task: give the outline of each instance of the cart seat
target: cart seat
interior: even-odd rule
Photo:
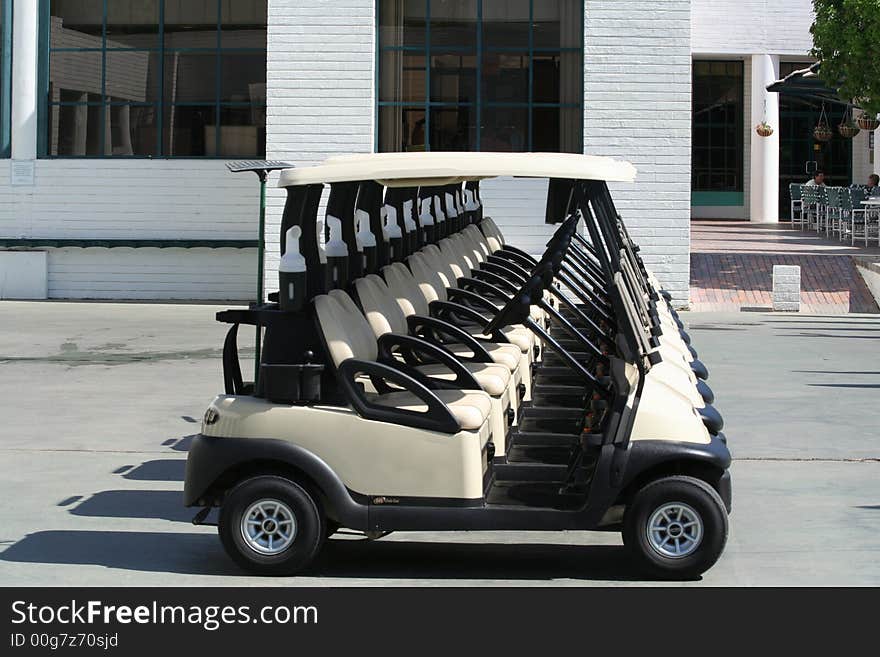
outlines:
[[[385,282],[378,275],[370,275],[355,281],[355,287],[361,307],[377,338],[387,333],[407,334],[408,330],[407,320]],[[499,396],[505,393],[511,378],[510,371],[504,366],[493,363],[463,362],[462,365],[472,373],[485,391],[494,396]],[[417,365],[418,370],[429,376],[450,380],[454,379],[454,375],[442,364]]]
[[[433,390],[434,394],[446,405],[464,430],[471,431],[479,430],[491,413],[491,403],[488,396],[479,391]],[[405,391],[380,394],[368,393],[368,398],[379,405],[417,412],[427,412],[427,406],[417,396]]]
[[[330,294],[315,296],[314,303],[319,325],[325,341],[329,355],[337,367],[349,359],[376,361],[378,357],[378,348],[375,336],[368,322],[349,297],[349,304],[340,302],[347,294],[340,290],[333,290]],[[455,390],[432,390],[444,403],[452,414],[461,424],[463,430],[476,431],[489,424],[491,409],[491,396],[480,390],[459,391]],[[382,393],[367,393],[369,401],[374,404],[418,412],[426,412],[427,407],[419,398],[406,390]]]
[[[395,263],[382,269],[382,273],[390,291],[395,298],[404,315],[409,316],[415,315],[428,316],[429,312],[428,302],[422,292],[418,283],[408,268],[403,263]],[[482,346],[487,350],[495,362],[506,365],[518,381],[520,377],[518,370],[521,358],[521,351],[519,347],[511,343],[480,342]],[[457,343],[444,345],[451,352],[456,355],[469,356],[471,353],[465,345]]]
[[[439,249],[427,247],[423,251],[412,255],[407,259],[413,275],[418,282],[423,295],[429,304],[434,301],[448,301],[446,287],[456,287],[456,280],[451,280],[452,274],[446,267]],[[503,335],[513,344],[517,345],[523,353],[530,353],[534,342],[533,333],[521,325],[511,325],[502,329]],[[481,327],[467,326],[471,331],[476,330]]]

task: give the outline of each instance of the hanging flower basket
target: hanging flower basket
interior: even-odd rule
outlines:
[[[774,132],[774,128],[764,121],[756,126],[756,131],[759,136],[763,137],[767,137],[771,136]]]
[[[833,132],[830,127],[826,124],[819,123],[814,129],[813,132],[814,138],[818,141],[822,142],[826,142],[830,140],[833,136]]]
[[[857,120],[858,127],[863,130],[868,131],[873,131],[880,127],[880,120],[873,118],[866,114],[862,113]]]
[[[859,134],[860,130],[858,126],[852,122],[842,123],[838,126],[838,132],[843,138],[850,139],[854,138],[855,136]]]

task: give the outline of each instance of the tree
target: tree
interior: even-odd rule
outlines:
[[[820,77],[827,86],[838,89],[841,97],[852,101],[873,117],[880,113],[880,0],[813,0],[815,20],[811,28],[814,45],[812,53],[821,62]]]

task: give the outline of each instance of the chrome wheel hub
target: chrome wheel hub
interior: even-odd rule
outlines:
[[[265,555],[275,555],[287,549],[296,537],[297,525],[295,517],[289,506],[280,501],[272,499],[262,499],[252,504],[246,511],[242,517],[241,524],[241,534],[246,544],[256,552]]]
[[[648,541],[652,549],[662,556],[670,558],[680,558],[688,556],[698,548],[703,538],[703,524],[700,515],[689,505],[677,502],[672,502],[664,505],[655,510],[648,520],[646,529]]]

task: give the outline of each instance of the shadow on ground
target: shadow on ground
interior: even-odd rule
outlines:
[[[183,507],[183,495],[181,491],[143,490],[109,490],[96,493],[69,510],[70,513],[77,516],[123,518],[145,518],[184,522],[190,522],[195,510]]]
[[[117,474],[121,474],[125,479],[141,481],[184,481],[185,467],[186,461],[183,459],[159,459],[145,462],[137,466],[123,466],[114,471]]]
[[[363,541],[330,539],[326,544],[317,562],[304,576],[370,579],[423,579],[522,580],[541,581],[559,579],[637,581],[632,563],[621,546],[579,546],[552,544],[483,543],[477,544],[398,541]],[[34,532],[0,553],[0,560],[9,562],[80,565],[95,565],[125,570],[198,575],[245,575],[226,556],[216,535],[166,532],[90,531],[64,531]]]

